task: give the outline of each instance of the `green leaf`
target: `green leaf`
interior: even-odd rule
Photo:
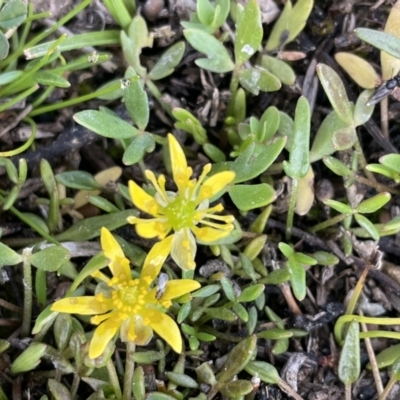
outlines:
[[[204,69],[217,73],[224,73],[232,71],[234,67],[234,65],[225,46],[214,37],[206,32],[195,29],[184,29],[184,35],[185,37],[194,49],[206,55],[208,57],[195,60],[196,65]]]
[[[99,253],[91,258],[84,267],[75,278],[73,282],[68,291],[68,293],[73,293],[84,280],[85,279],[93,274],[93,273],[98,271],[108,265],[109,263],[108,259],[104,255],[103,253]]]
[[[211,23],[213,19],[215,10],[214,9],[213,5],[211,4],[209,0],[198,0],[196,9],[198,18],[202,24],[208,27]]]
[[[275,192],[272,186],[265,183],[260,184],[246,185],[236,185],[232,186],[229,190],[229,194],[232,200],[235,205],[239,210],[246,211],[257,208],[265,206],[271,203],[275,200]]]
[[[343,162],[331,156],[324,156],[323,159],[324,164],[330,169],[337,175],[344,177],[351,176],[352,172]]]
[[[237,8],[238,11],[236,24],[236,37],[234,49],[235,55],[235,61],[237,66],[241,66],[253,55],[257,52],[262,40],[263,34],[263,30],[261,22],[261,15],[259,5],[257,0],[249,0],[244,7],[238,2]]]
[[[232,381],[227,383],[220,384],[217,386],[220,392],[224,397],[232,399],[239,397],[243,397],[253,391],[253,386],[251,382],[246,380],[239,379],[239,380]]]
[[[203,127],[200,121],[195,117],[188,111],[184,109],[176,107],[172,111],[173,115],[177,121],[174,125],[177,129],[181,129],[193,135],[193,137],[198,144],[202,145],[206,144],[208,140],[206,131]]]
[[[350,215],[353,214],[353,209],[349,206],[340,202],[333,200],[329,199],[329,200],[324,201],[324,205],[325,204],[339,212],[339,213],[346,214]]]
[[[315,265],[317,264],[317,260],[316,260],[312,257],[300,252],[295,252],[294,255],[293,259],[302,264],[312,266],[310,265]]]
[[[383,165],[389,168],[390,168],[398,173],[400,173],[400,154],[388,154],[381,157],[380,156],[379,162]]]
[[[184,54],[185,50],[185,43],[182,41],[177,42],[161,55],[160,59],[159,59],[150,72],[148,76],[152,81],[162,79],[172,74],[175,68],[180,62]]]
[[[131,216],[138,216],[138,212],[136,210],[130,209],[107,215],[103,215],[89,218],[78,222],[62,233],[56,236],[56,240],[61,241],[86,241],[100,236],[100,231],[102,227],[105,227],[111,231],[127,224],[127,218]]]
[[[6,59],[5,58],[8,56],[9,52],[9,44],[8,40],[4,34],[0,31],[0,60]]]
[[[340,356],[338,370],[339,379],[347,385],[354,383],[359,378],[360,372],[360,346],[359,329],[359,325],[357,321],[352,321],[349,325],[342,350]]]
[[[52,272],[57,271],[63,264],[69,260],[71,256],[68,250],[61,246],[51,246],[47,248],[36,253],[31,255],[30,260],[31,264],[40,270]]]
[[[262,284],[254,284],[244,289],[237,299],[238,302],[249,302],[253,301],[257,298],[258,298],[260,294],[264,291],[265,286]]]
[[[146,153],[149,153],[153,151],[155,147],[155,142],[151,134],[145,132],[142,134],[140,134],[133,138],[132,141],[125,151],[123,157],[122,162],[126,165],[132,165],[136,163],[142,159]]]
[[[366,167],[367,170],[373,172],[378,173],[387,177],[393,180],[397,183],[400,183],[400,174],[389,167],[379,164],[368,164]]]
[[[294,253],[294,252],[293,248],[289,245],[283,242],[280,242],[278,245],[278,247],[280,250],[285,256],[285,257],[289,259],[289,258],[293,257]]]
[[[295,39],[298,34],[302,31],[313,6],[313,0],[298,0],[293,8],[291,1],[287,1],[283,10],[278,20],[275,24],[270,35],[267,43],[266,50],[269,52],[285,45]]]
[[[276,107],[272,106],[266,109],[263,114],[260,120],[261,127],[262,126],[266,126],[265,130],[264,135],[261,139],[261,141],[266,141],[272,138],[272,137],[278,130],[280,123],[280,115],[279,111]]]
[[[339,118],[343,121],[346,126],[349,126],[353,124],[353,113],[351,105],[348,99],[346,91],[344,85],[342,81],[338,75],[332,68],[327,65],[323,64],[317,64],[317,72],[320,80],[325,92],[328,97],[333,108],[336,112]]]
[[[67,88],[71,86],[68,80],[62,77],[57,74],[50,71],[37,71],[34,75],[34,80],[38,83],[47,86],[53,86],[63,88]]]
[[[374,106],[368,106],[367,103],[373,92],[372,90],[365,90],[358,96],[354,111],[354,126],[356,127],[364,124],[370,119],[372,114],[374,110]]]
[[[0,242],[0,268],[4,266],[10,266],[18,264],[22,261],[22,256],[4,244]]]
[[[293,260],[289,259],[287,262],[287,267],[290,274],[291,282],[292,289],[295,296],[300,302],[305,298],[306,294],[306,272],[303,266],[299,263]]]
[[[118,117],[95,110],[87,110],[76,113],[72,118],[79,124],[104,137],[118,139],[123,139],[132,138],[138,134],[138,130],[128,123]]]
[[[245,371],[254,376],[258,376],[265,383],[278,385],[281,379],[277,370],[274,366],[266,362],[262,361],[251,361],[245,366]]]
[[[191,293],[191,296],[194,298],[206,298],[211,296],[216,293],[220,290],[220,286],[216,284],[212,284],[203,287],[196,291]]]
[[[92,46],[98,46],[115,45],[120,44],[120,31],[116,30],[107,30],[103,31],[93,32],[74,35],[66,38],[57,48],[59,52],[74,50]],[[56,39],[24,50],[25,57],[28,59],[43,57],[47,52],[56,43]]]
[[[214,318],[220,319],[224,321],[232,322],[237,320],[237,318],[235,314],[229,309],[223,306],[221,307],[208,308],[204,310],[204,313],[208,315],[209,317]]]
[[[270,166],[280,154],[286,142],[286,137],[279,137],[267,145],[253,143],[248,146],[233,163],[230,164],[230,170],[234,171],[236,175],[234,183],[240,183],[255,178],[270,167]]]
[[[229,353],[221,373],[217,374],[218,384],[225,383],[231,381],[234,376],[244,369],[252,357],[256,346],[257,339],[255,335],[252,335],[247,338],[243,340],[234,347]]]
[[[22,71],[14,70],[16,71],[12,71],[1,73],[0,76],[0,86],[1,86],[5,85],[14,81],[20,77],[25,73]],[[0,55],[1,53],[1,42],[0,44]],[[8,43],[7,41],[7,45],[8,47]]]
[[[395,360],[399,357],[400,357],[400,344],[395,344],[397,345],[393,345],[386,348],[378,354],[376,356],[376,362],[379,369],[382,369],[393,364]],[[371,370],[371,365],[369,362],[366,367],[369,370]]]
[[[260,67],[254,67],[256,68],[243,69],[239,71],[239,80],[241,85],[247,90],[254,95],[258,95],[260,90],[265,92],[276,91],[281,88],[281,84],[279,80],[273,75],[266,70]]]
[[[257,338],[259,338],[271,340],[275,340],[291,338],[294,335],[291,331],[280,328],[273,328],[257,333]]]
[[[193,378],[185,374],[183,374],[169,371],[165,373],[170,382],[182,387],[194,389],[197,389],[199,385]],[[148,364],[150,363],[145,363]]]
[[[220,280],[221,286],[222,288],[225,294],[225,295],[229,301],[234,302],[236,301],[236,296],[235,291],[234,291],[232,282],[228,279],[228,278],[224,277]]]
[[[278,285],[282,283],[284,283],[290,280],[290,275],[288,270],[284,269],[279,269],[273,271],[266,276],[268,277],[263,278],[263,283],[267,284]]]
[[[0,11],[0,28],[6,29],[10,29],[18,27],[27,17],[27,6],[23,1],[19,0],[9,0]]]
[[[296,76],[293,70],[290,65],[283,61],[271,56],[267,55],[263,55],[261,59],[260,65],[280,80],[280,82],[286,85],[293,85],[295,82]]]
[[[290,150],[289,163],[284,162],[283,166],[286,174],[292,178],[302,178],[308,173],[310,166],[309,154],[310,126],[310,107],[308,101],[305,97],[300,97],[297,103],[294,122],[293,131],[292,145]]]
[[[368,199],[361,202],[354,210],[362,214],[367,213],[373,213],[381,208],[390,201],[391,197],[390,193],[386,192],[382,192]]]
[[[147,94],[143,87],[143,83],[140,79],[136,79],[131,82],[129,86],[124,89],[123,94],[127,110],[132,120],[140,130],[144,131],[149,121],[149,107]],[[129,67],[127,73],[127,77],[130,78],[137,76],[132,67]]]
[[[230,8],[230,1],[228,0],[216,0],[215,3],[215,11],[214,15],[213,20],[210,25],[214,32],[215,31],[221,27],[225,22],[229,14]]]
[[[397,58],[400,58],[400,38],[388,33],[369,29],[365,28],[358,28],[354,30],[354,31],[358,37],[362,40],[379,49]]]
[[[203,149],[205,153],[212,161],[217,163],[226,161],[226,157],[225,153],[216,146],[210,143],[204,143],[203,145]]]
[[[342,129],[346,127],[343,121],[339,117],[335,111],[332,111],[323,121],[319,127],[314,139],[311,149],[310,154],[310,161],[313,162],[320,160],[324,156],[333,154],[336,150],[333,144],[333,137],[335,132]]]
[[[78,171],[69,171],[58,174],[55,176],[57,182],[67,187],[75,189],[84,190],[91,190],[100,189],[101,185],[97,182],[91,174],[85,171],[81,171],[77,170]]]
[[[313,252],[312,256],[317,262],[318,265],[322,265],[326,266],[335,265],[339,263],[339,258],[334,255],[330,253],[323,251],[318,251],[314,253]]]
[[[34,369],[39,365],[41,361],[41,357],[44,355],[47,348],[47,345],[43,343],[39,343],[33,342],[14,360],[11,366],[11,370],[12,374],[19,374],[25,372],[30,371]]]
[[[372,222],[371,222],[365,217],[361,215],[356,213],[354,216],[357,223],[368,232],[369,235],[376,241],[378,241],[380,237],[379,233]]]

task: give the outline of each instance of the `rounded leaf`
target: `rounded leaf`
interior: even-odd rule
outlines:
[[[265,183],[249,185],[236,185],[232,186],[229,190],[229,194],[232,200],[236,207],[240,210],[245,211],[265,206],[271,203],[275,200],[275,191],[272,186]]]

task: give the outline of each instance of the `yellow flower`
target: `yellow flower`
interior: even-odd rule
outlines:
[[[139,235],[145,238],[157,238],[170,244],[171,256],[178,266],[184,270],[193,270],[195,266],[194,258],[196,253],[196,239],[204,243],[210,244],[222,238],[226,237],[233,228],[234,216],[213,215],[223,210],[222,203],[209,208],[209,200],[234,180],[236,174],[230,170],[218,173],[205,180],[211,169],[211,164],[205,165],[202,173],[198,180],[190,178],[193,170],[188,166],[184,153],[178,142],[173,135],[169,133],[168,138],[171,157],[172,172],[178,191],[174,192],[166,191],[165,186],[166,179],[164,175],[160,175],[157,180],[152,171],[146,170],[145,175],[155,188],[156,194],[152,197],[133,181],[129,182],[130,195],[135,206],[155,218],[145,219],[134,217],[129,217],[128,222],[136,225],[136,230]],[[198,227],[199,223],[205,226]],[[168,236],[172,231],[172,235]]]
[[[101,355],[107,345],[120,330],[121,341],[130,341],[139,345],[146,345],[151,339],[153,335],[153,330],[160,336],[179,354],[182,350],[182,340],[179,328],[173,319],[164,312],[172,305],[171,300],[199,288],[200,284],[194,280],[182,279],[168,281],[162,291],[157,293],[157,287],[150,286],[157,276],[169,252],[170,243],[166,242],[160,242],[153,246],[146,258],[139,279],[132,279],[129,260],[125,256],[119,244],[108,230],[103,227],[101,231],[101,244],[105,255],[109,260],[109,268],[114,277],[110,278],[98,271],[91,275],[106,283],[98,286],[95,296],[69,297],[57,301],[52,305],[51,310],[61,312],[88,315],[94,315],[91,319],[91,323],[99,325],[95,330],[89,348],[89,358],[95,358]]]

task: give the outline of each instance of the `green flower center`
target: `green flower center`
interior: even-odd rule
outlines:
[[[176,196],[164,209],[164,212],[167,218],[174,231],[179,231],[180,229],[193,227],[196,214],[196,206],[195,202],[187,199],[180,196]]]
[[[112,298],[115,309],[131,314],[132,313],[137,313],[143,308],[146,303],[146,297],[148,293],[146,289],[143,285],[139,285],[139,280],[131,280],[122,284],[119,289],[112,292]]]

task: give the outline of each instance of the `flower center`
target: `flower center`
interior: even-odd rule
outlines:
[[[193,227],[194,223],[194,219],[196,214],[196,203],[183,197],[177,196],[164,208],[164,212],[169,221],[170,224],[175,231],[179,231],[180,229]]]
[[[112,292],[112,298],[115,309],[117,309],[128,314],[137,313],[143,308],[146,302],[145,298],[148,293],[145,286],[139,285],[139,280],[137,279],[121,283],[119,289]]]

